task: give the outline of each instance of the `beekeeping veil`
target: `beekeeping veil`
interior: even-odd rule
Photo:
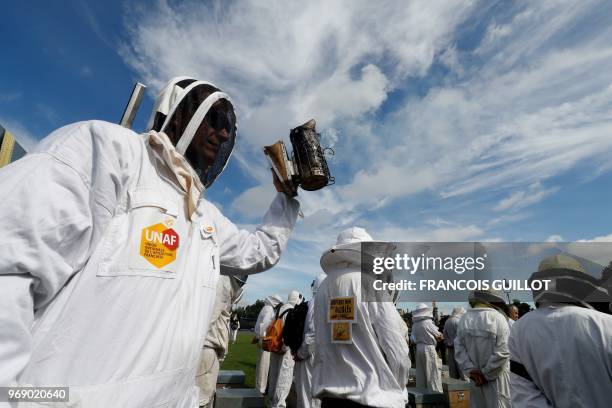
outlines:
[[[185,157],[198,175],[204,187],[209,187],[223,170],[227,164],[235,143],[237,126],[235,113],[231,99],[211,83],[187,77],[178,77],[171,80],[160,93],[156,100],[153,112],[146,129],[166,133],[174,145],[177,152]],[[227,135],[227,139],[219,142],[215,159],[211,162],[200,153],[193,142],[197,131],[203,123],[219,132],[225,128]]]

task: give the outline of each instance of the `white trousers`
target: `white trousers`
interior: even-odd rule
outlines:
[[[199,367],[196,376],[196,381],[200,391],[199,406],[209,408],[213,406],[214,397],[219,369],[219,361],[215,350],[208,348],[204,348],[201,354]]]
[[[270,352],[265,351],[259,347],[257,358],[256,373],[256,388],[261,394],[265,394],[268,381],[268,377],[270,361]]]
[[[311,355],[309,359],[295,362],[295,386],[297,397],[297,408],[320,408],[321,404],[320,400],[312,397],[312,373],[313,369],[314,355]]]
[[[435,345],[427,345],[422,343],[418,343],[416,353],[416,386],[420,388],[427,388],[427,389],[439,392],[443,392],[440,369],[438,362],[437,354],[435,349]]]
[[[282,354],[276,353],[271,353],[270,358],[270,368],[268,382],[268,393],[271,403],[271,408],[286,408],[286,399],[290,391],[293,378],[294,361],[291,353],[288,351]]]
[[[237,335],[238,333],[238,329],[234,330],[231,330],[231,342],[234,343],[236,342]]]

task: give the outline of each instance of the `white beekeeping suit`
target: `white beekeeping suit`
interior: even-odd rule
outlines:
[[[391,301],[367,302],[362,301],[361,275],[361,242],[373,240],[363,228],[353,227],[340,233],[335,246],[321,256],[321,266],[327,276],[316,293],[314,314],[316,347],[313,377],[313,396],[322,400],[322,407],[337,405],[348,400],[371,407],[402,408],[408,403],[406,387],[410,365],[408,345],[406,341],[408,328]],[[347,314],[331,316],[334,320],[330,320],[330,306],[342,305]]]
[[[230,320],[231,338],[232,344],[235,344],[237,339],[237,335],[240,328],[240,324],[239,320],[236,316],[233,320]]]
[[[476,385],[473,389],[471,395],[472,406],[476,408],[506,408],[511,406],[510,397],[509,372],[509,353],[508,346],[509,326],[505,315],[500,309],[504,303],[503,297],[493,291],[473,291],[470,295],[470,304],[472,308],[467,311],[458,324],[457,333],[454,343],[456,360],[464,374],[469,377]]]
[[[438,340],[443,337],[434,323],[431,309],[425,304],[421,303],[412,313],[412,334],[416,347],[416,385],[420,388],[426,388],[433,391],[442,392],[441,372],[436,351],[436,345]]]
[[[270,352],[266,351],[261,348],[261,339],[266,336],[266,331],[268,327],[273,320],[275,315],[275,308],[282,303],[282,297],[278,294],[266,297],[264,306],[258,315],[255,326],[255,335],[258,341],[258,353],[256,367],[256,388],[263,394],[265,394],[268,381],[268,377],[270,358]]]
[[[324,279],[326,278],[326,274],[320,274],[313,282],[311,286],[313,297],[308,303],[308,311],[306,317],[304,328],[303,341],[297,352],[297,360],[295,364],[295,384],[298,408],[316,408],[320,407],[320,400],[312,397],[312,374],[314,362],[314,353],[316,353],[314,323],[314,297]]]
[[[566,255],[558,255],[542,260],[537,272],[531,278],[552,280],[549,290],[533,293],[537,309],[522,316],[513,326],[509,342],[511,375],[512,407],[555,407],[559,408],[580,407],[609,408],[612,391],[612,316],[594,309],[584,298],[585,294],[605,299],[607,291],[595,279],[587,275],[582,265],[575,259]]]
[[[242,287],[245,282],[244,277],[225,276],[221,275],[217,284],[215,302],[210,324],[200,357],[200,362],[196,376],[196,380],[199,388],[199,405],[202,407],[212,407],[216,388],[216,383],[220,365],[226,356],[229,339],[229,323],[233,305],[241,298],[243,291]]]
[[[460,369],[455,358],[454,345],[454,341],[456,337],[457,329],[458,324],[461,318],[466,312],[464,308],[460,306],[457,306],[453,308],[451,316],[449,316],[445,323],[443,331],[443,335],[446,345],[448,353],[448,357],[449,377],[457,379],[464,379],[466,378],[464,374]]]
[[[155,113],[156,130],[140,135],[117,125],[100,121],[80,122],[61,128],[42,140],[33,152],[0,170],[0,190],[4,199],[0,211],[4,220],[0,246],[0,385],[70,386],[70,407],[141,407],[150,406],[193,407],[198,403],[198,389],[195,383],[200,351],[209,325],[220,271],[224,274],[246,274],[264,271],[277,263],[285,247],[299,211],[299,202],[278,193],[255,233],[239,229],[202,195],[223,169],[232,151],[236,133],[235,117],[229,97],[210,84],[188,79],[171,82],[158,99],[157,107],[166,102],[167,114]]]
[[[286,399],[289,393],[293,379],[294,361],[288,346],[284,346],[281,353],[272,352],[270,356],[270,365],[268,381],[268,391],[270,398],[271,408],[282,408],[286,407]],[[282,317],[283,325],[284,326],[287,311],[302,302],[303,298],[301,294],[294,290],[289,293],[286,303],[282,305],[279,311],[279,317]]]

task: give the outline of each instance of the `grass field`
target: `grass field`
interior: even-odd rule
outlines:
[[[250,388],[255,388],[255,369],[258,350],[256,345],[251,343],[254,334],[251,332],[244,331],[238,333],[236,344],[229,344],[229,348],[227,356],[220,368],[222,370],[242,370],[245,374],[245,385]]]

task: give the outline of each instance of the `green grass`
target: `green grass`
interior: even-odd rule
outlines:
[[[224,370],[242,370],[245,374],[245,385],[250,388],[255,388],[255,372],[258,349],[256,344],[250,344],[253,337],[253,332],[239,332],[237,338],[236,344],[232,344],[230,340],[229,349],[226,358],[219,369]]]

